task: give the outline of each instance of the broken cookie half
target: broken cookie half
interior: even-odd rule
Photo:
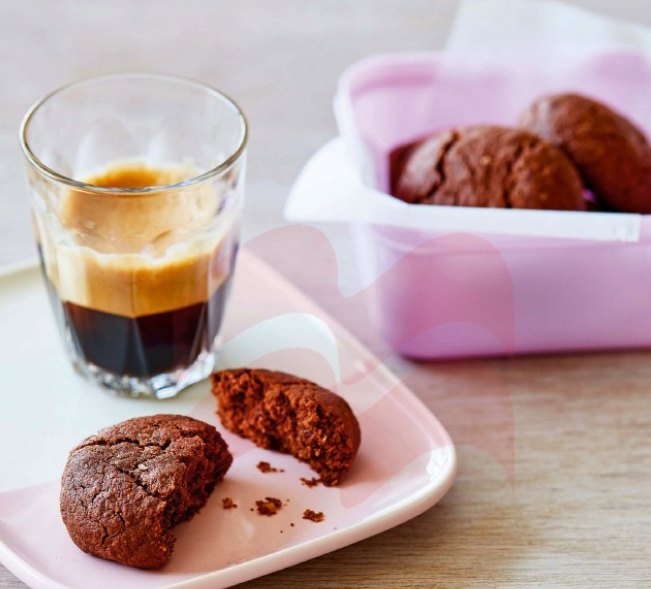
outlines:
[[[170,560],[175,540],[171,528],[191,518],[206,502],[217,482],[222,479],[232,463],[232,457],[226,444],[213,426],[186,416],[176,415],[155,415],[131,419],[105,429],[85,440],[71,452],[63,474],[60,501],[62,518],[71,538],[80,549],[95,556],[138,568],[151,569],[163,567]]]
[[[260,369],[237,369],[217,372],[212,375],[212,390],[218,401],[217,413],[223,425],[231,431],[249,439],[260,447],[291,454],[306,463],[319,474],[323,483],[328,486],[338,485],[351,466],[359,448],[361,438],[359,424],[348,403],[338,395],[310,381],[284,373]]]

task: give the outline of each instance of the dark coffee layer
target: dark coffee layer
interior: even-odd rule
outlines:
[[[128,317],[96,310],[68,302],[63,302],[62,307],[72,340],[77,351],[86,361],[112,373],[137,377],[147,377],[170,372],[178,368],[187,367],[195,361],[201,352],[209,350],[220,329],[230,279],[225,281],[207,302],[199,303],[168,311],[137,317]]]

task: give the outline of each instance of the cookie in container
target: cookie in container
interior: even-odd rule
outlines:
[[[377,56],[352,65],[341,77],[334,106],[341,136],[321,149],[307,164],[293,188],[286,207],[287,218],[300,222],[336,222],[349,224],[355,235],[359,275],[371,298],[369,306],[381,335],[401,354],[420,359],[451,358],[643,347],[651,345],[651,319],[645,309],[651,294],[651,282],[639,279],[647,273],[651,247],[651,216],[596,204],[598,196],[585,189],[585,210],[551,210],[405,202],[391,195],[391,155],[397,148],[440,133],[480,126],[516,128],[529,106],[542,96],[572,93],[592,98],[624,115],[646,136],[651,128],[651,118],[640,96],[651,93],[651,67],[644,56],[605,54],[573,60],[553,75],[506,68],[469,70],[434,52]]]

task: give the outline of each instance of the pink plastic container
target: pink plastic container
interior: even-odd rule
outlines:
[[[372,306],[379,330],[397,351],[418,359],[644,347],[651,346],[651,215],[640,218],[640,234],[638,242],[597,241],[461,232],[431,232],[403,227],[356,224],[360,239],[360,265],[363,272],[373,277]],[[645,58],[633,54],[611,54],[572,64],[552,78],[504,70],[489,72],[463,72],[435,53],[376,57],[351,66],[341,78],[336,105],[342,137],[356,156],[356,164],[365,183],[381,191],[386,190],[388,179],[388,155],[394,147],[432,131],[452,126],[479,123],[514,125],[520,112],[538,95],[559,91],[580,91],[605,101],[631,117],[647,132],[651,131],[651,68]]]

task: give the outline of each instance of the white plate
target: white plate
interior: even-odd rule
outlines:
[[[176,399],[165,401],[124,399],[102,392],[76,375],[64,355],[37,267],[31,266],[0,275],[0,391],[2,402],[0,429],[0,561],[23,581],[36,588],[80,588],[112,586],[124,589],[225,587],[276,571],[372,536],[416,516],[435,504],[448,491],[456,472],[456,456],[448,433],[426,407],[361,344],[270,268],[245,251],[241,254],[227,317],[220,367],[253,366],[290,371],[333,389],[348,400],[359,419],[362,431],[362,444],[354,467],[340,488],[304,487],[299,479],[315,474],[291,457],[263,450],[223,430],[214,414],[215,404],[205,381],[187,390]],[[58,510],[59,478],[70,449],[82,439],[107,425],[135,416],[164,412],[189,414],[218,426],[236,457],[225,481],[217,487],[207,505],[193,520],[176,528],[178,540],[170,565],[157,572],[132,569],[85,555],[70,542]],[[277,516],[265,517],[250,511],[256,500],[270,495],[286,503]],[[262,475],[255,466],[262,459],[286,472]],[[306,508],[325,513],[325,521],[318,523],[301,519]],[[232,497],[239,508],[224,511],[221,498]]]

